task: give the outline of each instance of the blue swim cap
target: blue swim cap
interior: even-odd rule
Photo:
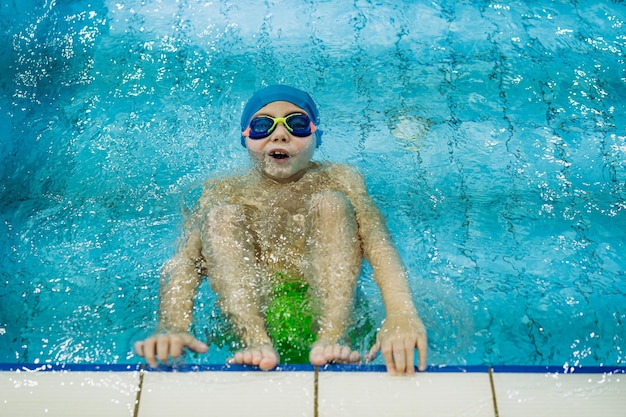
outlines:
[[[315,103],[309,94],[296,88],[284,85],[272,85],[257,91],[249,100],[244,108],[241,120],[241,128],[242,132],[246,130],[249,125],[253,115],[264,106],[272,102],[279,101],[286,101],[296,105],[305,111],[317,127],[319,124],[319,113]],[[315,133],[316,137],[316,147],[320,146],[322,142],[322,131],[318,128]],[[245,137],[241,135],[241,143],[245,148]]]

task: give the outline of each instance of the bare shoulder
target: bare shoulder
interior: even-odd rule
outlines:
[[[204,190],[208,192],[215,190],[229,189],[231,188],[240,186],[245,180],[243,174],[242,176],[232,176],[224,177],[212,178],[204,182]]]
[[[331,181],[335,182],[349,190],[359,192],[364,190],[365,186],[363,177],[360,171],[354,165],[334,163],[326,163],[326,171]]]
[[[202,208],[210,207],[222,202],[226,201],[236,195],[239,189],[240,191],[244,182],[243,177],[237,176],[229,177],[213,178],[204,182],[202,194],[199,201],[199,206]]]

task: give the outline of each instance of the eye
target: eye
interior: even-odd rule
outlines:
[[[267,117],[258,117],[254,119],[250,122],[250,126],[253,131],[259,132],[263,132],[269,130],[272,126],[274,122],[273,120]]]
[[[310,124],[310,120],[307,116],[302,114],[297,114],[299,115],[294,115],[290,116],[288,120],[289,122],[290,127],[295,130],[304,130],[308,128]]]

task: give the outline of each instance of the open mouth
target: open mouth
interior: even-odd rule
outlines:
[[[289,158],[290,156],[289,154],[283,151],[277,150],[273,151],[272,150],[269,154],[270,157],[280,160]]]

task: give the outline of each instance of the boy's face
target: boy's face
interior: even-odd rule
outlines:
[[[315,150],[315,140],[312,134],[305,137],[293,136],[283,123],[278,123],[268,137],[253,140],[246,136],[246,146],[252,158],[267,175],[281,182],[295,181],[300,178],[307,168]],[[294,113],[300,113],[307,114],[304,110],[292,103],[284,101],[277,101],[268,104],[255,113],[253,117],[264,116],[269,116],[273,118],[281,118]]]

